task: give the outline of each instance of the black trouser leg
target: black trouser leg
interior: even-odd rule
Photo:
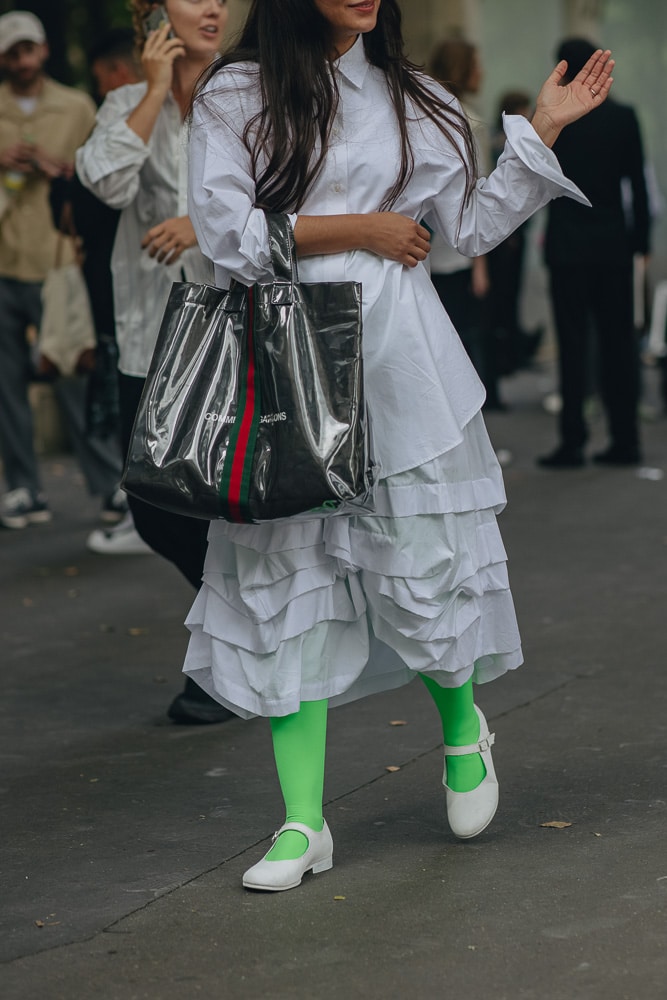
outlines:
[[[574,451],[583,447],[587,438],[587,430],[584,418],[584,405],[587,382],[587,349],[590,309],[588,294],[589,273],[587,269],[578,267],[552,267],[550,273],[550,286],[559,353],[559,377],[562,406],[559,418],[561,444],[564,449]]]
[[[597,337],[600,391],[607,417],[611,446],[620,453],[639,453],[638,409],[640,381],[639,344],[634,330],[632,269],[629,265],[620,267],[602,266],[596,270],[591,286],[591,300]]]
[[[129,504],[137,531],[144,541],[156,552],[175,564],[184,576],[198,589],[201,585],[207,545],[208,521],[168,512],[128,495]],[[169,717],[176,722],[191,724],[219,723],[235,717],[233,713],[218,703],[190,678],[186,677],[184,690],[173,700],[168,710]],[[134,422],[145,380],[119,373],[119,402],[123,453],[127,454]]]

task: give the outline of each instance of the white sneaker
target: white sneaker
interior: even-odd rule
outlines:
[[[4,527],[12,529],[22,529],[33,523],[44,523],[53,519],[45,498],[41,493],[33,496],[27,488],[17,488],[7,493],[0,498],[0,522]]]
[[[104,498],[100,514],[100,519],[106,523],[111,524],[118,524],[128,512],[128,506],[127,495],[122,489],[118,488],[115,492]]]
[[[86,544],[87,548],[95,553],[109,555],[120,555],[153,554],[153,551],[140,537],[134,525],[131,512],[128,511],[124,518],[112,528],[95,530],[88,537]]]

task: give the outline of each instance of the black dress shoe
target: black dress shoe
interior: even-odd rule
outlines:
[[[576,468],[583,466],[585,461],[582,450],[577,448],[573,449],[560,446],[551,453],[547,455],[542,456],[537,459],[537,464],[542,467],[555,469]]]
[[[610,466],[634,466],[639,464],[641,460],[641,455],[638,449],[623,449],[612,445],[605,450],[597,453],[593,455],[593,460],[596,464]]]
[[[175,723],[185,725],[197,725],[221,723],[237,717],[234,713],[220,704],[188,677],[186,681],[185,688],[172,702],[167,711],[168,717]]]

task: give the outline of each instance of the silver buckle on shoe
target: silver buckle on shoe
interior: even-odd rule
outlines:
[[[496,734],[492,733],[480,740],[478,744],[478,752],[482,753],[490,750],[492,746],[495,742],[495,735]]]

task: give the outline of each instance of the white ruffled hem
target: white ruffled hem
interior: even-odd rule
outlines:
[[[301,701],[329,698],[334,705],[409,682],[417,672],[427,673],[444,686],[459,686],[472,677],[477,683],[490,680],[521,664],[520,641],[507,576],[506,555],[494,515],[505,503],[501,474],[479,414],[464,430],[463,443],[427,465],[380,482],[380,509],[394,512],[257,525],[212,522],[203,585],[186,622],[192,634],[184,669],[212,696],[241,716],[289,714],[298,710]]]

